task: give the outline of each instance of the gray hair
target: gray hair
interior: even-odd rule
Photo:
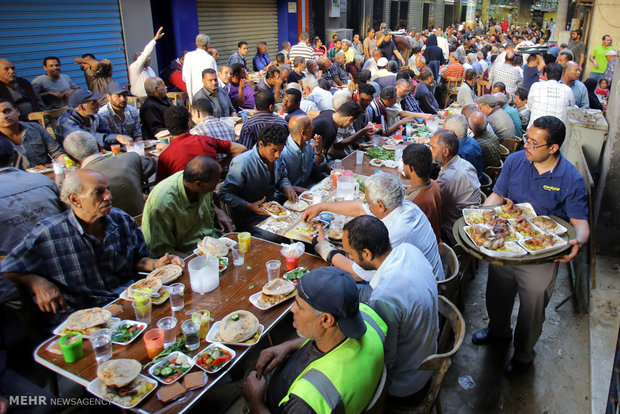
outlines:
[[[501,92],[496,92],[498,93],[492,94],[497,98],[498,102],[498,104],[501,108],[502,107],[507,104],[508,100],[505,94]]]
[[[459,54],[456,52],[451,52],[450,54],[450,58],[451,57],[457,61],[459,61]]]
[[[301,64],[305,63],[305,58],[301,56],[298,56],[293,59],[293,67],[296,67],[300,65]]]
[[[346,57],[345,53],[343,52],[338,52],[337,54],[336,52],[335,58],[339,58],[341,55]]]
[[[420,61],[424,64],[426,64],[426,60],[424,56],[422,55],[418,55],[418,59],[420,59]]]
[[[404,190],[399,178],[395,174],[379,173],[368,177],[365,182],[365,186],[368,191],[368,202],[375,202],[382,201],[387,210],[393,210],[402,204],[404,197]]]
[[[199,34],[196,36],[196,40],[195,42],[197,46],[207,46],[210,42],[210,38],[208,35],[204,34]]]
[[[335,92],[333,96],[332,103],[333,109],[337,111],[340,107],[343,104],[348,101],[352,99],[352,96],[349,90],[345,89],[341,90],[339,90]]]
[[[468,53],[467,56],[468,61],[471,63],[475,61],[476,59],[476,55],[473,53]]]
[[[60,197],[61,201],[68,205],[70,205],[69,195],[74,194],[81,194],[83,190],[83,184],[81,180],[75,172],[68,175],[65,179],[61,188]]]
[[[152,95],[159,83],[161,79],[157,77],[153,77],[146,79],[144,83],[145,91],[149,96]]]
[[[468,124],[467,120],[465,116],[461,114],[453,114],[445,118],[444,123],[444,129],[452,132],[460,139],[466,136],[468,128]]]
[[[313,76],[307,76],[301,79],[302,86],[307,87],[311,89],[313,89],[318,86],[318,82],[316,78]]]
[[[364,60],[364,57],[361,55],[355,55],[354,58],[354,63],[357,65],[361,64]]]
[[[72,132],[66,136],[63,142],[63,146],[66,152],[71,156],[81,162],[86,158],[91,155],[98,153],[98,146],[95,137],[91,134],[82,130],[78,130],[73,132]]]

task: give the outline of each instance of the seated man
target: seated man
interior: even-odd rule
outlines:
[[[486,117],[482,112],[476,111],[470,115],[468,123],[474,138],[478,143],[481,149],[483,169],[489,166],[498,167],[501,165],[501,155],[499,138],[493,133],[488,130]]]
[[[228,232],[232,232],[232,221],[222,210],[216,207],[213,202],[213,192],[219,180],[221,169],[220,165],[214,160],[204,155],[198,155],[187,162],[184,170],[176,173],[157,184],[149,195],[144,210],[142,228],[147,245],[153,254],[160,255],[171,252],[183,256],[187,255],[195,248],[197,243],[206,236],[218,237],[220,233],[215,227],[215,218],[219,223],[219,229]]]
[[[472,164],[476,169],[479,180],[482,176],[483,172],[482,151],[478,142],[473,138],[468,135],[468,123],[466,117],[461,114],[448,115],[444,121],[444,129],[455,134],[459,141],[458,155]]]
[[[226,141],[237,141],[233,127],[227,123],[220,120],[213,115],[214,108],[210,100],[206,99],[199,99],[193,101],[191,108],[191,120],[196,126],[189,131],[193,135],[199,135],[211,137]],[[223,159],[229,157],[223,153],[217,153],[217,160],[221,163]],[[229,161],[224,164],[229,164]]]
[[[457,98],[456,102],[463,107],[467,105],[472,104],[476,98],[476,92],[474,88],[476,84],[476,71],[473,69],[468,69],[465,73],[465,77],[461,85],[458,90]]]
[[[307,100],[316,104],[319,111],[328,110],[332,109],[332,95],[329,91],[325,90],[320,87],[316,78],[308,76],[302,79],[301,83],[303,88],[303,95]]]
[[[493,94],[498,100],[498,106],[502,108],[510,117],[513,123],[516,135],[516,136],[521,138],[523,136],[522,125],[519,112],[517,109],[509,105],[507,96],[506,96],[505,92],[500,91]]]
[[[254,92],[248,81],[245,67],[239,63],[231,64],[232,77],[230,82],[229,97],[235,107],[241,109],[254,109],[255,105]]]
[[[104,96],[100,93],[94,93],[90,91],[82,89],[78,89],[69,96],[69,104],[72,108],[61,116],[58,120],[56,139],[62,144],[65,137],[69,134],[74,131],[80,130],[88,132],[95,137],[100,148],[104,148],[109,149],[111,144],[128,144],[133,143],[133,139],[125,135],[112,133],[104,121],[98,114],[99,105],[98,100]]]
[[[263,127],[259,134],[257,144],[251,149],[232,161],[229,172],[223,185],[220,190],[220,199],[228,204],[232,211],[233,220],[238,230],[247,230],[260,237],[270,239],[274,238],[272,233],[264,232],[255,226],[265,219],[269,214],[260,207],[263,202],[274,200],[282,202],[285,198],[293,202],[297,202],[297,195],[288,178],[287,171],[283,163],[276,162],[284,148],[288,135],[288,128],[283,125],[270,124]]]
[[[228,141],[202,135],[194,135],[189,133],[189,122],[190,118],[188,110],[184,107],[178,106],[171,106],[164,114],[164,122],[172,137],[171,143],[161,154],[158,161],[157,172],[157,181],[160,181],[176,172],[182,171],[185,167],[188,161],[198,155],[206,155],[217,160],[217,154],[229,154],[234,157],[244,152],[246,148],[242,145],[235,142]]]
[[[349,128],[361,114],[361,108],[355,101],[348,101],[339,106],[337,111],[331,110],[321,111],[319,115],[313,119],[312,123],[314,128],[314,132],[322,137],[322,147],[325,155],[329,152],[332,146],[336,149],[342,149],[364,137],[368,132],[368,128],[361,129],[348,137],[338,141],[337,136],[339,128]]]
[[[334,83],[339,86],[346,85],[351,78],[349,74],[345,69],[346,55],[342,52],[338,52],[332,65],[328,69],[332,77]]]
[[[61,73],[61,68],[60,59],[54,56],[44,57],[43,68],[46,73],[35,78],[32,83],[32,87],[42,100],[48,110],[61,108],[67,106],[68,102],[68,98],[75,90],[79,88],[72,80],[69,76]]]
[[[288,122],[290,122],[291,118],[295,116],[302,115],[306,115],[306,112],[301,109],[300,107],[302,99],[302,94],[299,90],[291,88],[286,90],[282,104],[283,111],[287,114],[284,119]]]
[[[235,108],[233,106],[227,91],[218,85],[218,76],[214,69],[208,68],[202,71],[202,81],[204,86],[193,96],[192,104],[199,99],[208,99],[211,103],[213,107],[213,115],[217,118],[233,116],[236,116]]]
[[[142,140],[142,131],[140,125],[140,115],[138,110],[132,105],[128,105],[128,90],[115,81],[108,84],[106,97],[109,103],[99,109],[98,114],[104,121],[112,133],[128,136],[135,140]]]
[[[272,124],[288,126],[287,121],[275,114],[273,112],[275,104],[275,96],[269,91],[260,91],[262,92],[257,92],[255,96],[257,112],[246,120],[241,129],[238,142],[247,148],[251,148],[257,143],[257,139],[262,129],[267,125],[274,125]]]
[[[306,76],[303,72],[306,67],[306,62],[303,56],[297,56],[292,62],[292,66],[293,70],[289,75],[288,81],[298,83]]]
[[[332,203],[321,203],[310,206],[303,212],[302,221],[309,221],[323,211],[349,216],[372,215],[382,220],[389,230],[390,241],[393,247],[406,243],[416,246],[424,255],[432,268],[433,274],[436,280],[444,280],[444,273],[435,235],[429,221],[420,208],[410,201],[404,200],[404,190],[399,178],[392,174],[374,174],[366,179],[365,186],[366,204],[359,201],[344,201]],[[340,261],[331,263],[364,279],[366,275],[359,271],[359,267],[353,267],[353,263],[343,256]]]
[[[112,157],[106,157],[99,152],[95,138],[86,131],[74,131],[65,138],[64,145],[68,154],[80,163],[80,168],[86,168],[97,171],[105,175],[108,180],[113,201],[113,206],[122,210],[132,216],[142,215],[144,204],[143,184],[148,182],[149,177],[153,175],[156,169],[156,162],[154,158],[141,156],[134,152],[122,153]]]
[[[432,165],[432,154],[430,149],[426,145],[413,143],[404,148],[402,159],[403,163],[403,170],[405,174],[410,180],[411,186],[405,190],[405,199],[413,202],[422,210],[427,217],[433,229],[438,243],[441,242],[441,190],[436,181],[431,179],[430,176]]]
[[[39,97],[35,92],[32,86],[28,80],[17,76],[17,72],[14,64],[8,60],[4,59],[0,59],[0,98],[7,100],[13,103],[19,111],[19,121],[28,121],[28,113],[41,111],[43,105]]]
[[[462,209],[472,205],[478,205],[481,201],[480,183],[475,168],[467,161],[461,158],[458,154],[459,142],[457,137],[451,132],[444,130],[439,130],[431,137],[430,144],[433,160],[441,168],[437,180],[441,189],[442,209],[442,241],[453,241],[452,230],[454,222],[462,216]]]
[[[0,98],[0,112],[3,114],[0,117],[0,134],[6,137],[13,145],[16,152],[12,166],[21,169],[49,163],[51,158],[64,162],[64,152],[62,148],[42,126],[35,122],[27,122],[19,121],[19,111],[15,105],[10,101]]]
[[[291,310],[293,314],[295,328],[301,337],[264,350],[260,354],[255,371],[250,372],[245,382],[243,392],[252,412],[323,413],[333,412],[334,407],[349,413],[361,413],[370,402],[379,383],[384,363],[383,339],[386,334],[386,325],[372,308],[358,301],[357,290],[352,277],[341,270],[331,267],[324,267],[312,271],[300,279],[298,292]],[[274,370],[267,386],[264,376]],[[313,374],[317,374],[324,387],[319,384]]]
[[[428,68],[421,71],[418,84],[416,87],[414,95],[415,99],[418,100],[421,110],[428,114],[436,114],[439,109],[439,105],[432,91],[431,86],[434,80],[434,76],[431,69]]]
[[[303,96],[303,90],[302,86],[298,83],[293,83],[289,82],[286,86],[286,91],[293,90],[299,91],[301,94],[301,98],[299,103],[299,107],[306,115],[310,111],[318,111],[318,107],[315,103],[308,100]],[[286,100],[286,94],[284,98]],[[284,99],[283,102],[284,105]],[[286,108],[285,111],[286,113]]]
[[[289,180],[298,193],[305,191],[311,186],[319,181],[326,176],[326,161],[321,144],[322,138],[318,135],[313,134],[314,129],[310,118],[304,115],[299,115],[291,118],[289,122],[289,129],[290,133],[285,146],[277,163],[284,163],[287,172]]]
[[[283,83],[280,77],[280,70],[276,67],[270,67],[266,72],[264,77],[256,84],[256,92],[261,91],[269,91],[273,93],[275,97],[276,102],[280,102],[280,96]]]
[[[161,78],[156,77],[145,80],[145,88],[147,97],[140,109],[140,117],[142,124],[143,137],[146,139],[155,139],[157,134],[166,130],[164,123],[164,114],[167,109],[173,105],[171,101],[167,96],[167,89],[164,82]]]
[[[388,230],[381,220],[371,216],[360,216],[344,225],[343,244],[344,252],[362,268],[375,271],[369,284],[372,291],[367,303],[375,310],[388,326],[385,344],[385,362],[387,369],[387,381],[386,386],[388,403],[414,400],[422,401],[426,394],[424,388],[432,376],[432,371],[417,370],[423,359],[437,352],[437,339],[439,331],[437,285],[430,265],[420,250],[408,243],[402,243],[396,246],[391,245]]]
[[[0,264],[0,273],[17,283],[25,285],[33,291],[39,309],[43,312],[58,314],[96,306],[102,306],[115,299],[136,276],[137,272],[149,272],[166,264],[173,263],[183,266],[181,259],[175,256],[166,255],[157,260],[149,257],[150,253],[138,226],[131,216],[113,207],[107,179],[97,171],[82,169],[69,174],[62,185],[61,200],[71,207],[68,211],[43,220],[11,252]],[[66,318],[65,314],[51,316],[50,325]]]
[[[514,138],[516,134],[515,131],[515,125],[510,117],[499,105],[497,97],[493,95],[484,95],[479,98],[479,109],[487,118],[488,123],[492,126],[494,132],[501,140]]]
[[[258,42],[257,45],[257,52],[253,58],[253,70],[256,72],[267,69],[266,68],[270,65],[271,61],[269,56],[267,52],[267,46],[266,42]]]
[[[408,123],[417,123],[416,118],[433,119],[432,115],[424,113],[417,113],[399,110],[400,106],[396,107],[398,98],[397,89],[391,86],[382,89],[379,98],[374,98],[366,110],[366,116],[369,122],[376,124],[381,124],[384,119],[386,130],[381,133],[384,135],[390,135],[396,132],[402,126]],[[406,79],[401,81],[407,83]]]

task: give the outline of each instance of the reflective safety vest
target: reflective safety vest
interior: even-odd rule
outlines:
[[[312,362],[304,369],[291,385],[286,396],[280,401],[279,405],[286,403],[292,393],[304,400],[316,413],[344,413],[348,414],[361,413],[371,400],[373,396],[380,379],[384,363],[384,352],[383,345],[387,331],[387,324],[367,305],[360,303],[360,309],[367,328],[366,332],[360,339],[348,338],[323,356]],[[308,345],[308,340],[303,346]]]

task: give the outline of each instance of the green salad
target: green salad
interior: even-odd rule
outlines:
[[[374,147],[376,148],[371,148],[366,151],[366,152],[371,159],[389,160],[393,160],[395,159],[394,155],[394,151],[388,151],[381,147]]]
[[[118,342],[122,343],[130,341],[133,338],[141,333],[145,326],[138,324],[129,323],[125,322],[120,324],[116,326],[114,331],[111,336],[111,340],[114,342]]]
[[[299,267],[297,268],[292,270],[286,273],[285,273],[284,277],[285,279],[293,282],[297,282],[303,275],[309,272],[309,270],[305,267]]]

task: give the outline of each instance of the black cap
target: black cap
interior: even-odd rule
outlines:
[[[350,274],[336,267],[321,267],[310,272],[300,278],[298,286],[298,295],[313,308],[319,311],[329,313],[334,317],[339,328],[348,338],[361,338],[366,331],[366,326],[359,310],[359,297],[355,281]]]
[[[113,82],[109,83],[107,87],[107,93],[110,94],[118,94],[116,95],[123,93],[128,92],[127,89],[114,80]]]
[[[77,89],[70,95],[69,100],[69,105],[74,108],[88,101],[97,100],[104,96],[102,93],[94,93],[89,90],[81,89]]]

